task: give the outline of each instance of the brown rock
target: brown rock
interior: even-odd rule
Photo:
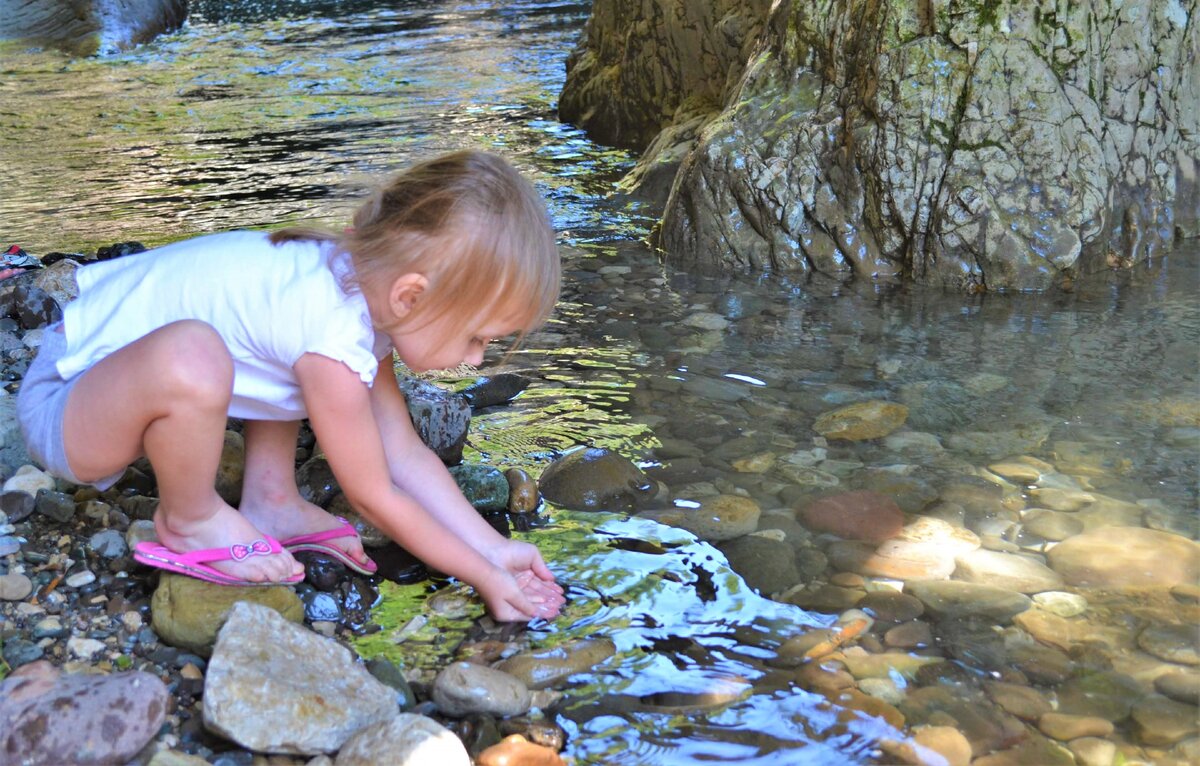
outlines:
[[[1047,555],[1050,566],[1072,585],[1088,587],[1167,587],[1193,582],[1200,576],[1200,545],[1179,535],[1137,527],[1102,527],[1064,541],[1049,551]]]
[[[815,530],[834,534],[845,539],[878,542],[888,539],[900,531],[904,523],[904,516],[898,505],[890,497],[868,490],[859,490],[827,497],[813,502],[800,511],[799,518],[808,527]]]
[[[881,401],[869,401],[856,403],[818,416],[813,429],[826,438],[855,441],[879,438],[886,436],[901,427],[908,418],[908,408],[904,405]]]
[[[1073,715],[1051,712],[1042,715],[1038,720],[1038,728],[1046,735],[1061,741],[1067,741],[1082,737],[1106,737],[1112,734],[1114,727],[1113,723],[1100,717]]]

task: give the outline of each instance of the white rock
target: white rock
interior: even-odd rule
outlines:
[[[99,653],[105,650],[106,646],[103,642],[93,639],[87,638],[73,637],[67,640],[67,648],[70,655],[82,660],[89,660]]]
[[[246,602],[236,602],[219,634],[207,669],[203,705],[204,721],[206,728],[249,749],[266,752],[311,755],[336,752],[358,729],[392,719],[399,710],[396,691],[374,679],[345,647],[286,620],[271,608]]]
[[[85,570],[76,573],[66,578],[64,582],[67,587],[76,588],[95,582],[96,578],[95,574],[89,570]]]
[[[2,491],[21,491],[34,496],[42,489],[51,490],[55,488],[54,478],[31,465],[23,465],[3,484]]]
[[[355,733],[340,750],[334,766],[377,766],[384,763],[393,766],[470,766],[471,760],[461,740],[446,728],[424,716],[402,713],[390,719],[367,726]]]

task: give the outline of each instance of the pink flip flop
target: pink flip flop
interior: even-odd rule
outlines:
[[[304,579],[303,573],[281,581],[262,582],[242,580],[208,566],[207,562],[230,561],[242,561],[252,556],[278,554],[284,551],[281,543],[268,535],[246,544],[235,544],[227,548],[204,549],[182,553],[173,551],[158,543],[148,541],[140,542],[134,547],[133,556],[136,561],[148,566],[192,577],[215,584],[230,586],[259,587],[296,584]]]
[[[336,517],[342,525],[329,530],[289,538],[281,542],[282,547],[293,553],[303,551],[316,552],[332,557],[348,568],[360,574],[371,575],[377,571],[377,564],[368,558],[365,564],[354,559],[346,552],[336,547],[323,544],[327,541],[344,537],[359,536],[351,523],[343,517]]]

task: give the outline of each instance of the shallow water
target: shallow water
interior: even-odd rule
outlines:
[[[687,274],[664,265],[639,241],[650,223],[643,210],[604,199],[613,181],[633,165],[631,155],[597,146],[553,115],[565,57],[586,18],[588,3],[458,3],[427,0],[374,11],[371,3],[266,3],[229,9],[200,1],[186,29],[128,54],[73,62],[53,53],[4,48],[0,84],[0,235],[38,254],[136,239],[151,244],[222,228],[272,226],[303,219],[341,225],[364,181],[431,152],[466,146],[503,150],[532,176],[549,202],[567,257],[563,299],[552,322],[508,363],[538,378],[514,405],[482,414],[472,428],[473,458],[539,470],[553,455],[582,443],[613,448],[641,463],[668,487],[665,503],[695,501],[717,492],[747,494],[763,508],[765,530],[818,493],[870,486],[892,476],[930,509],[955,486],[993,487],[1016,512],[1034,506],[1021,483],[998,484],[985,467],[1015,453],[1050,463],[1045,482],[1083,487],[1106,498],[1089,523],[1102,523],[1104,513],[1195,537],[1200,426],[1200,275],[1195,244],[1149,267],[1083,280],[1071,294],[968,297],[914,288]],[[801,687],[776,652],[784,641],[837,618],[753,594],[711,545],[645,519],[551,511],[535,533],[573,597],[565,617],[529,632],[542,645],[604,633],[617,644],[617,658],[573,680],[559,718],[578,763],[842,763],[878,759],[878,742],[896,734],[880,722],[846,713]],[[1189,615],[1147,602],[1091,593],[1095,634],[1109,665],[1145,682],[1162,668],[1132,642],[1141,627]],[[817,415],[864,399],[898,401],[910,406],[908,422],[894,439],[826,443],[812,429]],[[433,622],[393,655],[418,668],[434,667],[454,649],[440,637],[415,656]],[[1015,523],[996,535],[1002,543],[1039,557],[1047,544]],[[986,677],[1020,678],[1004,668],[973,666],[946,627],[937,645]],[[765,455],[772,467],[759,473],[736,470],[740,458]],[[381,651],[402,622],[363,642],[363,652]],[[1130,742],[1135,726],[1124,720],[1110,739]],[[828,541],[812,535],[804,550],[822,550]],[[1037,693],[1055,700],[1056,687],[1043,683]]]

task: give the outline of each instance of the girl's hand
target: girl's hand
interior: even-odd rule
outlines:
[[[501,622],[522,622],[537,618],[552,619],[559,614],[563,600],[562,595],[542,592],[542,586],[530,588],[530,582],[542,582],[529,571],[515,576],[497,566],[494,576],[489,578],[487,582],[476,584],[476,588],[493,618]]]
[[[523,603],[520,609],[527,615],[524,619],[539,617],[550,619],[558,615],[565,600],[562,588],[555,581],[554,576],[546,566],[536,546],[527,543],[505,540],[484,552],[485,557],[512,578],[520,591]],[[500,620],[498,613],[493,610],[493,616]],[[526,610],[524,603],[528,604],[532,611]]]

